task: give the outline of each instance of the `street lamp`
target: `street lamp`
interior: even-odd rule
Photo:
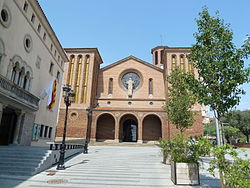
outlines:
[[[90,120],[91,119],[90,117],[92,114],[92,109],[90,108],[88,108],[86,109],[87,113],[87,125],[86,134],[84,146],[84,150],[83,153],[86,154],[88,153],[88,138],[89,140],[88,136],[89,132]]]
[[[60,149],[60,156],[59,161],[57,166],[57,170],[64,170],[65,168],[64,163],[65,147],[66,128],[67,126],[68,109],[68,108],[74,100],[75,93],[72,91],[69,85],[65,85],[63,88],[63,92],[64,102],[66,106],[65,119],[64,123],[64,127],[62,143]]]

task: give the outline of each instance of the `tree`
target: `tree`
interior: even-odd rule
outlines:
[[[227,143],[230,143],[230,138],[234,137],[235,138],[239,138],[240,136],[241,131],[237,128],[230,126],[224,126],[223,129],[224,136],[226,140]]]
[[[240,130],[246,137],[248,142],[250,142],[249,138],[250,132],[250,110],[246,110],[244,111],[233,111],[225,118],[225,122],[227,122],[232,126]]]
[[[197,43],[192,46],[190,55],[188,57],[189,61],[194,62],[194,66],[198,72],[198,80],[193,75],[189,79],[189,88],[196,96],[201,104],[209,105],[211,109],[215,111],[215,117],[218,122],[217,125],[217,133],[219,133],[219,122],[222,116],[226,114],[229,110],[239,103],[240,95],[245,93],[243,89],[239,87],[242,84],[249,81],[249,77],[250,69],[244,68],[244,58],[248,58],[250,54],[250,37],[247,37],[247,39],[242,47],[237,49],[232,41],[233,37],[233,33],[230,29],[228,24],[224,24],[224,20],[220,19],[218,14],[214,17],[210,15],[206,6],[199,14],[200,18],[196,20],[198,27],[198,31],[194,35]],[[222,140],[218,140],[219,144]]]
[[[171,87],[169,87],[169,97],[166,102],[166,110],[169,119],[176,127],[178,129],[182,132],[187,128],[193,125],[194,121],[194,112],[191,111],[192,106],[195,104],[195,98],[193,94],[187,90],[187,87],[186,78],[189,74],[182,72],[178,67],[174,69],[173,69],[171,74],[167,79],[167,80],[171,85]]]

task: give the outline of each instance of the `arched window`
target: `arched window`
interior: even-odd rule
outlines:
[[[194,72],[193,65],[193,63],[191,62],[189,62],[188,65],[189,72]]]
[[[151,77],[149,80],[149,95],[153,95],[153,79]]]
[[[68,70],[68,73],[67,84],[71,86],[72,86],[72,79],[73,81],[72,77],[73,79],[74,65],[74,60],[75,56],[73,54],[72,56],[71,54],[70,59]]]
[[[163,58],[164,50],[159,51],[161,52],[161,54],[160,52],[161,56],[160,59],[161,57],[161,62],[159,63],[163,64]]]
[[[23,89],[28,90],[29,90],[30,78],[30,72],[28,71],[25,75],[23,80],[22,87]]]
[[[113,89],[113,78],[110,78],[109,80],[108,93],[110,95],[112,95]]]
[[[185,66],[184,55],[180,55],[180,68],[184,73],[185,71]]]
[[[83,92],[82,99],[82,103],[86,103],[87,86],[88,80],[88,72],[89,68],[90,56],[88,55],[86,55],[85,58],[84,70],[83,77],[84,78],[83,81]]]
[[[172,55],[171,62],[172,60],[172,69],[175,68],[176,64],[176,55]]]
[[[155,65],[159,64],[158,63],[158,51],[155,51]]]
[[[19,66],[18,62],[16,62],[14,68],[13,66],[11,77],[11,81],[13,81],[15,83],[16,78],[17,74],[17,69],[18,71]]]
[[[24,66],[23,68],[22,66],[21,70],[18,75],[17,86],[18,84],[21,88],[23,80],[23,79],[25,72]]]
[[[79,102],[78,101],[79,95],[79,88],[81,76],[82,62],[82,55],[79,55],[77,59],[76,70],[76,75],[75,73],[76,77],[75,92],[76,94],[75,99],[75,103]]]

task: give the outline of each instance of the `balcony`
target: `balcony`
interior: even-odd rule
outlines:
[[[0,99],[4,99],[4,101],[5,101],[16,107],[20,106],[21,108],[24,107],[32,111],[37,111],[39,102],[40,99],[35,96],[34,95],[15,84],[11,81],[1,75],[0,76]]]

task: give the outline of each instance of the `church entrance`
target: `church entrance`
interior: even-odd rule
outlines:
[[[17,119],[17,115],[14,110],[13,110],[9,108],[6,108],[3,110],[2,119],[0,123],[0,145],[5,145],[12,144],[13,142],[14,136],[14,132],[16,127]]]
[[[137,142],[138,136],[138,125],[136,117],[131,114],[130,114],[123,116],[120,121],[120,134],[119,132],[120,141],[127,142]]]
[[[137,142],[137,126],[135,121],[131,119],[127,120],[123,123],[123,142]]]
[[[115,120],[113,116],[109,114],[103,114],[98,118],[97,122],[96,139],[97,141],[114,140],[115,136]]]

